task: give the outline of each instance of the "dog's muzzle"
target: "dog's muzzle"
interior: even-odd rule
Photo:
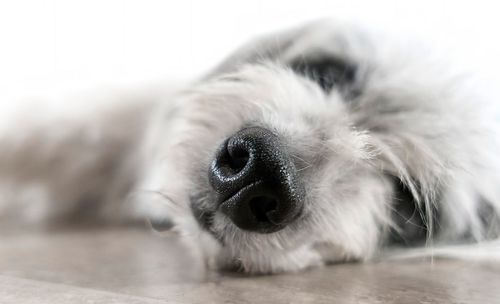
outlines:
[[[295,166],[278,136],[266,129],[258,127],[249,127],[241,130],[226,140],[219,148],[209,170],[209,182],[218,195],[218,209],[232,220],[235,225],[244,230],[265,233],[276,232],[297,219],[302,212],[305,195],[305,189],[299,178]]]

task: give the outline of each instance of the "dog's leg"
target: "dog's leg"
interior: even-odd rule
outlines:
[[[95,102],[83,104],[72,103],[68,110],[58,114],[48,114],[49,110],[26,107],[17,113],[5,118],[0,126],[0,223],[38,224],[64,219],[73,221],[102,215],[105,208],[108,213],[115,211],[109,208],[110,200],[124,199],[136,176],[135,148],[140,138],[148,115],[153,103],[147,100],[122,102],[109,103]],[[116,215],[123,211],[116,208]]]

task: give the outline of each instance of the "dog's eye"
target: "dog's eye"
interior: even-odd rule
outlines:
[[[346,89],[350,84],[354,83],[356,75],[356,67],[352,64],[338,58],[332,57],[327,57],[323,58],[316,58],[310,59],[304,58],[300,58],[290,63],[290,67],[297,73],[310,79],[315,82],[327,93],[331,91],[334,86],[342,90]]]

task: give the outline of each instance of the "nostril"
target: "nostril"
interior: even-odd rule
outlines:
[[[252,168],[253,155],[250,149],[248,149],[246,145],[239,142],[237,137],[232,137],[221,144],[211,165],[209,171],[209,182],[218,195],[219,196],[218,201],[220,203],[232,196],[246,186],[253,182],[254,175],[252,174],[255,168]]]
[[[249,159],[249,155],[248,151],[239,147],[235,147],[234,149],[231,149],[227,151],[228,157],[227,161],[230,168],[236,173],[240,172],[246,165]]]
[[[250,211],[255,218],[258,222],[269,223],[273,222],[269,218],[268,213],[276,210],[278,206],[278,202],[275,198],[267,196],[258,196],[253,198],[248,202]]]
[[[239,147],[229,147],[226,142],[220,151],[216,161],[215,167],[220,170],[225,176],[229,177],[238,173],[245,167],[249,159],[249,155],[248,151],[243,148]]]

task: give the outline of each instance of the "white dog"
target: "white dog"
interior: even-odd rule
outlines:
[[[25,225],[50,220],[90,218],[121,221],[149,217],[154,224],[172,224],[186,235],[195,236],[200,245],[208,248],[220,267],[237,267],[250,273],[271,273],[297,270],[326,263],[369,259],[383,249],[394,246],[419,246],[479,241],[498,237],[500,230],[500,149],[495,118],[487,102],[475,95],[458,77],[414,47],[405,47],[381,35],[341,24],[320,22],[258,39],[241,48],[207,76],[174,92],[133,96],[112,104],[92,101],[92,110],[73,109],[65,118],[50,117],[44,120],[27,110],[16,122],[17,128],[6,131],[0,142],[0,178],[3,196],[0,209],[3,220],[12,219]]]

